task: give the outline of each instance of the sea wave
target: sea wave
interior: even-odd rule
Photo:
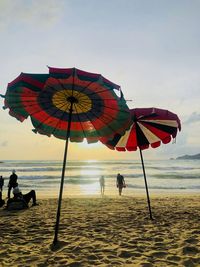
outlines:
[[[160,180],[165,179],[179,180],[190,179],[199,179],[200,181],[200,177],[199,174],[186,174],[180,173],[182,174],[154,174],[153,177]]]
[[[116,192],[116,175],[119,171],[124,176],[127,184],[127,190],[144,189],[144,182],[141,162],[139,161],[67,161],[64,185],[75,190],[80,186],[93,187],[99,187],[99,176],[104,175],[107,188]],[[153,190],[195,190],[200,191],[200,172],[199,161],[151,161],[146,160],[145,167],[149,188]],[[0,173],[5,179],[5,187],[8,182],[12,169],[16,169],[18,176],[18,182],[21,189],[30,189],[34,188],[39,191],[52,190],[59,188],[61,178],[62,166],[62,161],[40,161],[5,161],[0,164]]]

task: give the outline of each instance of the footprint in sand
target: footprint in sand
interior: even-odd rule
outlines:
[[[76,262],[78,261],[70,263],[69,264],[68,266],[71,267],[79,267],[83,266],[81,262]]]
[[[183,254],[185,255],[189,255],[187,254],[191,255],[194,255],[198,253],[199,251],[199,249],[195,247],[191,246],[186,246],[184,247],[183,248]]]
[[[172,261],[173,261],[177,262],[181,260],[181,257],[175,255],[167,257],[167,260]]]
[[[129,251],[124,250],[120,252],[118,256],[122,258],[129,258],[133,256],[133,253]]]
[[[187,243],[193,244],[197,244],[198,243],[198,239],[192,237],[187,239],[184,241]]]
[[[86,258],[89,260],[93,261],[98,260],[98,256],[94,254],[90,255]]]
[[[167,254],[167,253],[163,251],[158,251],[160,252],[154,252],[151,254],[153,257],[160,258],[164,258]]]
[[[163,242],[164,240],[164,238],[160,237],[155,237],[154,240],[156,242]]]
[[[153,245],[157,248],[163,248],[165,245],[166,244],[159,242],[157,242]]]
[[[152,263],[147,262],[141,263],[140,267],[141,266],[142,267],[153,267]]]
[[[196,266],[190,258],[189,260],[187,260],[183,262],[183,266],[188,267],[190,267],[197,266],[197,264]]]

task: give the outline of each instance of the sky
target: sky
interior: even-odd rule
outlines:
[[[200,36],[200,0],[194,0],[94,0],[4,0],[0,0],[0,62],[1,66],[0,77],[0,94],[5,94],[8,83],[15,79],[21,72],[34,73],[48,73],[47,66],[71,68],[75,67],[89,72],[100,73],[110,80],[120,85],[126,99],[133,100],[127,103],[130,108],[155,107],[169,110],[177,114],[181,120],[182,128],[181,132],[177,135],[176,142],[161,146],[156,149],[144,150],[145,158],[150,159],[163,159],[174,158],[186,154],[196,154],[200,152],[199,134],[200,130]],[[63,159],[64,141],[52,137],[48,137],[33,133],[30,118],[22,123],[9,115],[7,110],[2,110],[4,100],[0,97],[0,160],[40,160]],[[99,143],[93,145],[70,143],[68,149],[68,160],[99,160],[103,159],[120,160],[134,160],[139,159],[139,152],[119,152],[110,150]]]

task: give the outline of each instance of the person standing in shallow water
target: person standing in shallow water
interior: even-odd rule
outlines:
[[[17,182],[18,177],[15,172],[15,170],[13,170],[11,175],[10,176],[9,182],[8,185],[8,193],[7,198],[10,199],[10,193],[12,188],[15,189],[13,188],[17,187],[18,183]]]
[[[122,193],[122,189],[125,187],[126,187],[125,181],[123,176],[119,173],[118,172],[116,184],[119,191],[119,192],[120,197]]]
[[[105,180],[103,175],[102,175],[99,180],[100,183],[101,195],[104,195],[105,187]]]

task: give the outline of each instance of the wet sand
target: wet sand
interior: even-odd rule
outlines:
[[[131,197],[124,196],[120,197],[103,197],[65,198],[62,202],[62,208],[60,221],[59,242],[56,247],[52,247],[57,205],[57,199],[39,199],[40,205],[21,211],[7,211],[2,208],[0,210],[0,266],[72,266],[76,267],[83,266],[135,266],[152,267],[179,266],[200,266],[200,195],[168,196],[159,196],[151,197],[152,212],[154,220],[150,220],[145,197],[141,196]]]

